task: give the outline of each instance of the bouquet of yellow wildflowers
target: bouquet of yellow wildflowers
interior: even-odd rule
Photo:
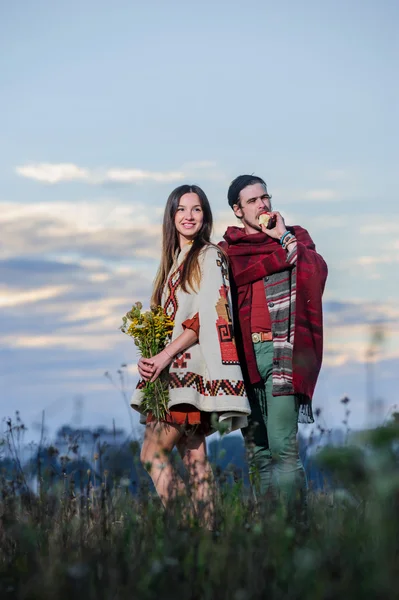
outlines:
[[[154,306],[148,311],[142,312],[142,303],[136,302],[128,313],[123,318],[123,323],[120,328],[122,332],[132,337],[142,357],[149,358],[156,355],[164,349],[172,334],[174,323],[165,313],[161,306]],[[157,420],[165,418],[168,411],[168,402],[169,398],[168,383],[168,374],[165,369],[155,382],[147,381],[142,389],[143,395],[143,399],[141,407],[145,413],[151,411]]]

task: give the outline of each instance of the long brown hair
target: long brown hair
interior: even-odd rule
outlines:
[[[205,193],[199,186],[193,185],[181,185],[172,191],[168,198],[164,212],[162,240],[162,256],[159,268],[154,282],[154,286],[151,301],[152,306],[161,304],[162,293],[175,256],[176,251],[179,247],[179,237],[175,225],[175,216],[182,196],[188,193],[195,193],[199,198],[203,214],[203,223],[201,228],[196,236],[183,264],[181,280],[181,286],[184,292],[188,293],[188,288],[194,290],[199,285],[201,277],[200,265],[198,260],[199,254],[203,247],[207,245],[213,245],[210,241],[213,224],[213,218],[209,202]]]

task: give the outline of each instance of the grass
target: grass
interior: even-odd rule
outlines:
[[[399,418],[396,414],[389,424],[370,433],[358,447],[326,448],[319,453],[320,463],[335,483],[333,490],[309,493],[309,528],[300,527],[288,522],[281,507],[270,508],[266,503],[255,504],[241,479],[230,485],[220,485],[217,499],[218,531],[213,533],[202,530],[194,523],[182,527],[180,505],[166,513],[143,480],[136,496],[132,495],[123,479],[101,469],[100,478],[87,471],[76,477],[76,472],[64,473],[62,478],[51,478],[41,471],[37,493],[31,492],[22,464],[14,457],[14,475],[2,473],[0,485],[0,598],[28,600],[173,599],[214,599],[245,600],[261,598],[304,600],[399,598]],[[14,442],[9,437],[4,441],[16,450],[19,430],[13,428]]]

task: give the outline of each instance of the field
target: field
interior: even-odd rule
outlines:
[[[321,449],[318,460],[333,485],[322,491],[310,491],[308,524],[288,520],[281,506],[271,506],[269,501],[255,503],[247,487],[239,477],[227,477],[218,469],[217,526],[214,532],[203,531],[196,523],[182,521],[182,506],[177,505],[166,514],[144,479],[138,487],[138,493],[132,494],[128,482],[99,465],[97,478],[90,470],[64,470],[58,478],[39,468],[36,492],[32,492],[23,466],[18,458],[18,436],[23,425],[9,422],[3,444],[13,456],[12,469],[3,467],[1,482],[0,561],[0,599],[37,600],[72,599],[76,600],[147,599],[158,598],[247,600],[260,598],[305,600],[399,598],[399,471],[398,467],[399,421],[397,413],[390,423],[365,435],[360,445]],[[137,446],[132,445],[132,461],[137,461]],[[56,454],[57,449],[46,449]]]

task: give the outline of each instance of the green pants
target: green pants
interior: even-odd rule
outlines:
[[[253,387],[253,392],[250,396],[251,414],[248,427],[243,432],[249,455],[250,472],[253,489],[257,496],[280,498],[288,510],[302,511],[305,507],[307,485],[305,472],[299,456],[297,439],[298,423],[298,407],[295,396],[291,395],[283,396],[272,396],[272,385],[273,342],[266,341],[254,344],[254,348],[259,372],[262,377],[262,385]]]

